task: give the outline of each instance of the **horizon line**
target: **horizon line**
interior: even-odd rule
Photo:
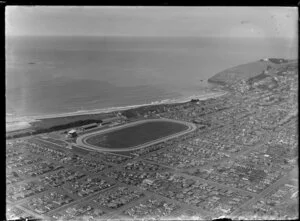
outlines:
[[[174,36],[168,36],[160,35],[162,36],[154,35],[10,35],[6,34],[5,37],[102,37],[100,38],[108,37],[106,38],[115,37],[134,38],[244,38],[261,39],[265,38],[270,39],[270,38],[277,39],[294,39],[294,37],[287,37],[269,36],[233,36],[222,36],[218,35],[206,36],[205,35],[201,36],[186,36],[182,35]]]

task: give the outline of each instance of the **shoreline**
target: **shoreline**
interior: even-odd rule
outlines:
[[[120,107],[114,107],[99,109],[79,111],[65,113],[57,114],[52,114],[33,116],[22,116],[18,117],[18,116],[14,117],[14,116],[10,114],[6,114],[6,132],[11,132],[23,129],[27,129],[31,127],[30,123],[46,119],[77,116],[86,115],[106,113],[109,113],[117,111],[122,111],[126,110],[133,109],[140,107],[159,105],[168,104],[177,104],[189,102],[192,99],[206,100],[222,96],[228,93],[227,91],[223,91],[219,90],[221,91],[212,92],[204,94],[192,95],[188,97],[171,99],[167,99],[159,101],[154,101],[147,104],[131,105]],[[12,119],[8,121],[8,117]]]

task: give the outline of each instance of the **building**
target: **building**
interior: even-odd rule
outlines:
[[[99,126],[98,125],[97,123],[90,123],[92,124],[88,124],[81,127],[83,129],[81,130],[86,130],[91,129]]]
[[[199,101],[199,99],[195,99],[195,97],[193,100],[192,98],[190,102],[193,103],[198,103]]]
[[[267,58],[262,58],[264,59],[260,59],[260,61],[269,61],[269,59]]]
[[[69,131],[67,135],[68,137],[72,137],[73,139],[73,137],[77,137],[77,134],[76,130],[73,129]]]

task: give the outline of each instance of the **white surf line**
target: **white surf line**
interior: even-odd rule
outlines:
[[[178,103],[179,104],[183,103],[188,102],[192,99],[206,100],[222,96],[226,94],[228,92],[224,91],[212,92],[205,94],[194,94],[194,95],[182,98],[178,98],[166,99],[158,101],[154,101],[150,103],[132,105],[115,107],[109,107],[100,109],[96,109],[79,111],[70,112],[54,114],[38,115],[27,117],[29,122],[30,121],[37,121],[45,119],[54,118],[66,117],[77,116],[94,114],[109,113],[133,109],[141,107],[154,106],[159,105],[174,104]],[[24,117],[18,117],[21,118],[26,118]]]

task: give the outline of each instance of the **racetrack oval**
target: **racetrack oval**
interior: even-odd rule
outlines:
[[[103,131],[97,131],[92,133],[86,134],[77,138],[77,144],[84,148],[100,151],[111,151],[115,152],[133,150],[139,149],[147,146],[167,140],[190,132],[196,129],[195,125],[187,122],[167,119],[153,119],[149,120],[143,120],[116,127]]]

